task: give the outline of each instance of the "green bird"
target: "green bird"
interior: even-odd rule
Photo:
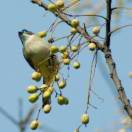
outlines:
[[[18,34],[23,46],[23,53],[24,57],[30,66],[36,71],[40,72],[43,77],[43,83],[48,85],[49,86],[53,81],[55,77],[59,70],[59,61],[56,55],[54,55],[50,53],[50,49],[51,45],[41,37],[39,35],[25,29],[23,30],[18,32]]]

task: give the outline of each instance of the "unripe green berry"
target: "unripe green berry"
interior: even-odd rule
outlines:
[[[65,103],[63,104],[68,105],[69,103],[69,102],[68,98],[64,97],[65,101]]]
[[[45,113],[49,113],[51,110],[51,105],[50,104],[46,104],[43,108],[43,110]]]
[[[71,26],[73,27],[77,27],[79,25],[79,21],[76,19],[72,19],[71,22]]]
[[[46,37],[47,33],[48,32],[40,31],[42,32],[38,32],[38,36],[41,38],[42,38]]]
[[[74,132],[79,132],[79,129],[75,129]]]
[[[130,72],[129,74],[128,72],[128,77],[132,78],[132,72]]]
[[[51,91],[47,90],[43,93],[43,97],[46,99],[50,97],[51,95]]]
[[[39,126],[39,122],[37,120],[33,120],[30,125],[30,127],[32,130],[36,130]]]
[[[62,89],[66,86],[66,82],[67,81],[63,80],[59,82],[58,85],[59,88]]]
[[[37,101],[39,97],[40,96],[36,93],[32,94],[28,97],[29,102],[33,103]]]
[[[70,59],[66,58],[64,60],[63,58],[63,62],[65,65],[69,65],[70,63]]]
[[[48,10],[54,12],[58,9],[57,8],[55,4],[49,3],[48,6]]]
[[[35,72],[32,73],[32,79],[36,81],[40,81],[41,77],[42,77],[41,73],[35,71]]]
[[[57,101],[59,105],[61,105],[65,104],[65,97],[63,96],[58,96]]]
[[[62,0],[57,0],[55,4],[56,4],[57,8],[64,8],[64,1]]]
[[[92,29],[93,34],[98,35],[100,31],[100,27],[96,26]]]
[[[79,69],[80,67],[80,62],[79,61],[75,61],[72,66],[74,67],[72,68]]]
[[[81,117],[81,120],[82,124],[86,124],[85,125],[89,123],[89,116],[87,114],[83,114]]]
[[[51,54],[55,54],[56,53],[59,51],[58,47],[54,45],[51,45],[50,50]]]
[[[60,77],[58,73],[55,77],[55,81],[59,81],[60,79]]]
[[[66,52],[63,52],[62,57],[63,59],[67,59],[69,56],[68,52],[64,51]]]
[[[36,93],[38,89],[36,86],[32,85],[28,87],[27,90],[28,93]]]
[[[77,29],[75,28],[71,28],[71,32],[72,34],[76,34],[77,33]]]
[[[96,44],[92,42],[92,44],[91,42],[88,46],[91,51],[95,50],[96,48]]]
[[[52,94],[54,90],[54,88],[50,86],[51,87],[48,87],[47,91],[48,91]]]
[[[78,51],[78,46],[74,45],[71,46],[71,51],[74,52]]]
[[[59,50],[62,54],[63,53],[66,51],[67,47],[65,46],[60,46]]]

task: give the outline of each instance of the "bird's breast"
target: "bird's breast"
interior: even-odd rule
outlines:
[[[27,53],[30,57],[34,65],[36,66],[41,62],[48,59],[50,55],[50,53],[49,46],[47,45],[42,44],[37,42],[36,44],[32,44],[34,43],[30,44],[30,43],[26,45],[25,49],[25,53],[26,51]]]

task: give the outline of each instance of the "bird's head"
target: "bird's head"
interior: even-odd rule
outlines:
[[[34,33],[25,29],[24,29],[20,31],[19,30],[18,34],[21,41],[23,45],[25,44],[26,40],[28,40]]]

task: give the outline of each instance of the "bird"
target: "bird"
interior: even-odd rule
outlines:
[[[18,35],[21,41],[23,48],[23,55],[25,59],[32,68],[36,71],[40,72],[43,78],[43,83],[49,86],[53,81],[59,70],[59,61],[57,57],[57,55],[53,54],[50,53],[50,50],[51,44],[49,43],[41,37],[36,33],[34,33],[25,29],[24,29],[20,31],[19,30]]]

